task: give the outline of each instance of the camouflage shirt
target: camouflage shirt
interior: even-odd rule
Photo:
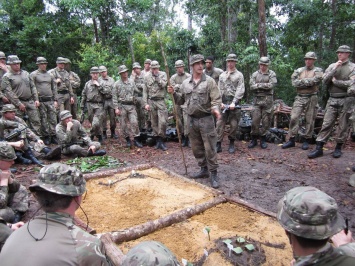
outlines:
[[[236,101],[242,99],[243,96],[245,91],[244,78],[243,74],[237,70],[230,72],[226,71],[221,74],[219,78],[219,82],[218,85],[222,98],[223,103],[228,104],[229,104]]]
[[[250,87],[252,91],[254,91],[257,96],[260,96],[273,95],[273,88],[276,86],[277,82],[276,75],[274,71],[270,70],[269,69],[267,73],[263,74],[259,69],[258,71],[254,72],[251,77],[250,80]]]
[[[214,79],[216,83],[217,84],[218,84],[220,76],[223,72],[223,70],[219,68],[214,67],[209,71],[206,69],[205,68],[203,72],[208,76]]]
[[[49,72],[38,69],[38,70],[33,71],[30,75],[37,89],[38,95],[40,101],[57,100],[57,86],[54,79],[52,75],[49,74]]]
[[[143,90],[143,100],[145,104],[148,104],[148,99],[157,100],[165,99],[164,98],[166,93],[167,77],[166,73],[160,70],[158,76],[154,76],[150,71],[147,76],[146,75],[144,80],[145,86]]]
[[[143,95],[143,90],[145,85],[144,84],[144,75],[143,70],[139,76],[135,76],[135,77],[131,75],[130,78],[130,79],[134,81],[135,85],[136,85],[137,91],[135,91],[135,96],[140,97],[144,96]]]
[[[17,141],[25,138],[30,140],[32,141],[36,141],[40,139],[28,126],[24,120],[22,118],[15,116],[14,120],[8,120],[4,118],[5,117],[0,118],[0,138],[3,139],[15,129],[21,130],[25,127],[28,127],[27,128],[23,130],[19,136],[11,140],[12,141]],[[21,126],[18,125],[21,124]]]
[[[7,240],[0,255],[0,260],[3,265],[24,265],[28,266],[49,265],[107,265],[112,265],[107,256],[102,242],[97,238],[84,231],[74,224],[73,217],[68,214],[60,212],[51,212],[38,216],[27,224],[12,233],[11,237]],[[22,256],[15,255],[15,253]]]
[[[291,77],[292,83],[293,86],[297,88],[297,93],[302,94],[314,94],[318,92],[319,90],[319,86],[321,83],[323,74],[323,70],[321,68],[317,67],[308,68],[305,66],[306,67],[297,68],[299,69],[295,70]]]
[[[121,80],[118,81],[114,84],[112,96],[113,96],[113,105],[115,109],[121,107],[121,105],[133,105],[134,103],[134,94],[137,89],[135,83],[130,79],[129,79],[125,82]]]
[[[101,83],[103,88],[102,92],[104,96],[105,99],[112,99],[112,95],[113,87],[115,83],[114,79],[111,77],[107,76],[106,78],[102,78],[102,77],[99,78],[99,82]]]
[[[19,190],[20,186],[20,183],[15,180],[13,174],[11,174],[12,179],[13,177],[13,182],[12,184],[8,184],[8,186],[0,186],[0,209],[6,208],[8,203],[9,193],[15,193]],[[0,172],[1,174],[1,169]]]
[[[176,92],[180,92],[181,86],[181,85],[185,79],[191,78],[191,74],[185,72],[181,75],[180,75],[177,73],[172,76],[171,75],[170,81],[170,85],[174,87],[174,89]]]
[[[49,70],[49,72],[54,78],[56,81],[59,77],[61,79],[61,83],[57,83],[57,91],[68,91],[68,92],[72,98],[74,94],[70,80],[70,76],[68,72],[65,69],[61,70],[59,68],[56,68]]]
[[[92,141],[79,121],[72,119],[73,126],[70,131],[67,131],[67,127],[63,125],[62,121],[56,125],[56,136],[60,145],[63,147],[67,147],[74,144],[82,143],[87,145],[90,146],[93,144]]]
[[[80,88],[81,81],[79,76],[74,72],[73,71],[69,71],[69,77],[70,83],[74,93],[78,93],[78,89]]]
[[[99,84],[99,86],[94,85],[92,80],[88,80],[90,81],[86,82],[85,86],[82,92],[81,106],[84,106],[87,102],[90,103],[103,103],[104,101],[104,88],[102,82],[103,81],[98,80]]]

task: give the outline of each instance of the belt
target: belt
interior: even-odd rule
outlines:
[[[103,102],[93,101],[87,101],[87,103],[99,103],[103,104]]]
[[[69,93],[69,90],[63,90],[61,91],[56,92],[60,94],[65,94]]]
[[[27,102],[33,100],[30,98],[28,99],[18,99],[22,102]]]
[[[132,105],[135,104],[131,101],[122,101],[119,103],[126,105]]]
[[[148,99],[153,100],[155,101],[158,100],[164,100],[164,98],[162,97],[152,97]]]
[[[39,100],[41,102],[48,102],[53,100],[52,96],[43,96],[41,97],[40,95]]]
[[[337,94],[330,93],[330,97],[335,98],[345,98],[349,96],[346,94],[338,93],[340,94],[336,93]]]
[[[317,93],[309,94],[298,94],[300,93],[296,94],[301,97],[310,97],[316,95],[317,95]]]
[[[206,117],[211,116],[211,113],[203,113],[205,114],[197,115],[190,115],[190,117],[196,119],[200,119]]]

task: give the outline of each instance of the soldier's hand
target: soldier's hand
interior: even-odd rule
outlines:
[[[37,142],[41,145],[44,145],[44,143],[40,138]]]
[[[60,84],[62,82],[61,78],[58,78],[54,81],[58,84]]]
[[[338,233],[332,236],[331,239],[335,247],[338,247],[345,244],[351,243],[353,241],[352,234],[352,233],[349,229],[348,234],[345,234],[345,231],[343,230]]]
[[[99,86],[100,86],[99,82],[96,80],[94,80],[93,83],[94,85]]]
[[[235,108],[235,104],[236,103],[232,102],[229,107],[230,110],[234,110]]]
[[[334,76],[332,79],[332,82],[335,82],[337,80]]]
[[[24,145],[24,140],[22,140],[14,142],[10,145],[16,149],[21,149]]]
[[[24,225],[24,222],[20,221],[20,222],[15,223],[11,225],[11,229],[14,231],[18,229]]]
[[[215,116],[217,120],[220,120],[221,118],[221,114],[218,109],[212,109],[212,111],[211,111],[214,116]]]
[[[117,109],[115,109],[115,113],[118,117],[121,113],[120,111],[117,107]]]
[[[93,145],[91,145],[88,149],[89,152],[91,149],[92,153],[95,153],[96,149],[97,148]]]
[[[174,89],[173,86],[168,86],[167,89],[168,93],[173,94],[174,93]]]
[[[74,102],[75,102],[73,97],[71,97],[70,100],[70,104],[74,104]]]
[[[40,106],[40,102],[39,101],[35,101],[35,106],[38,108]]]
[[[340,60],[336,62],[335,67],[336,68],[340,67],[341,65],[342,67],[343,62]]]
[[[0,64],[0,68],[5,72],[9,71],[8,70],[6,65],[1,63]]]
[[[225,106],[222,102],[221,104],[221,109],[224,109],[225,107]]]
[[[21,103],[19,106],[20,111],[25,112],[26,110],[26,109],[25,105]]]
[[[58,102],[56,101],[54,101],[54,108],[57,109],[58,107]]]
[[[67,129],[68,131],[72,129],[71,128],[73,127],[73,122],[71,121],[70,120],[67,124]]]
[[[150,111],[150,107],[147,103],[147,105],[145,105],[145,109],[148,111]]]
[[[3,103],[10,103],[10,102],[7,97],[3,96],[2,99]]]
[[[9,182],[9,178],[11,178],[11,175],[9,171],[7,170],[3,170],[0,174],[0,186],[8,186]]]

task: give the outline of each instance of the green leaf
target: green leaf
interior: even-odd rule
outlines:
[[[237,247],[233,249],[232,250],[237,254],[241,254],[243,252],[242,248],[238,247]]]
[[[227,239],[223,241],[223,243],[228,244],[232,243],[232,240],[231,239]]]
[[[211,229],[209,227],[205,227],[205,230],[208,232],[206,233],[210,233]]]
[[[245,239],[241,237],[238,237],[237,240],[238,243],[244,243],[245,241]]]
[[[255,248],[253,244],[249,244],[245,245],[245,247],[248,251],[252,251],[256,249]]]

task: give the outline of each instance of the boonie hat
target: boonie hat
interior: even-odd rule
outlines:
[[[122,73],[129,71],[127,67],[124,65],[122,65],[118,67],[118,72],[119,74]]]
[[[8,144],[5,142],[0,142],[0,160],[7,161],[12,161],[16,159],[16,155],[13,147]]]
[[[349,46],[345,45],[341,45],[337,50],[336,53],[340,52],[351,53],[352,53],[352,52]]]
[[[190,65],[192,65],[196,63],[201,61],[205,62],[204,56],[200,54],[195,54],[197,55],[193,55],[191,58]]]
[[[160,68],[160,66],[158,62],[159,61],[152,61],[151,63],[151,67],[152,69],[156,68]]]
[[[99,73],[100,72],[98,67],[95,66],[90,69],[90,74],[93,73]]]
[[[226,59],[226,61],[233,61],[237,62],[237,58],[236,54],[229,54]]]
[[[104,66],[99,66],[99,70],[100,74],[102,72],[107,72],[107,68]]]
[[[152,60],[150,59],[146,59],[144,62],[144,64],[151,64]]]
[[[68,110],[64,110],[60,112],[60,117],[61,121],[62,121],[67,118],[72,117],[72,115],[70,111]]]
[[[22,62],[21,59],[20,61],[17,55],[9,55],[7,59],[7,64],[11,65],[12,64],[18,64]]]
[[[12,112],[16,112],[17,109],[16,108],[13,104],[5,104],[2,109],[1,112],[1,113]]]
[[[5,53],[1,51],[0,52],[0,59],[6,59]]]
[[[132,69],[139,68],[141,68],[140,64],[138,62],[134,62],[136,63],[133,63]]]
[[[259,64],[268,65],[270,64],[270,59],[267,57],[261,57],[259,60],[258,64],[259,62]]]
[[[66,64],[67,61],[66,60],[64,57],[58,57],[56,61],[56,64]]]
[[[48,64],[47,60],[45,59],[47,58],[42,57],[38,57],[36,61],[36,63],[37,65],[42,64]]]
[[[175,68],[182,67],[186,66],[185,65],[183,61],[181,60],[177,60],[175,63]]]
[[[316,52],[307,52],[304,57],[304,59],[315,59],[316,61],[317,57],[316,54],[314,53]]]

